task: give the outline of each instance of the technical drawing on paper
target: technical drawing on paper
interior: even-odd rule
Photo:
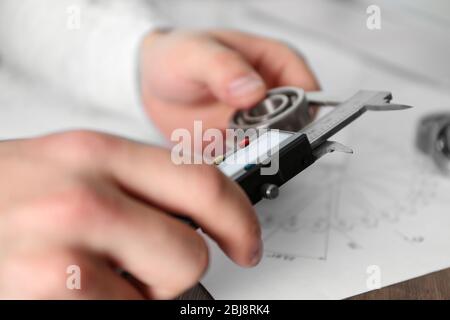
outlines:
[[[349,249],[362,249],[362,245],[352,237],[352,231],[358,228],[372,229],[378,227],[380,223],[396,223],[406,215],[414,215],[430,203],[436,192],[437,180],[429,173],[432,169],[427,160],[415,154],[411,147],[391,145],[389,140],[381,138],[376,134],[367,133],[351,140],[357,151],[356,155],[344,156],[328,155],[329,159],[320,159],[318,164],[296,177],[292,183],[282,190],[279,201],[284,201],[283,210],[274,202],[266,201],[256,207],[262,226],[266,257],[288,260],[300,258],[327,260],[328,244],[336,234],[345,238]],[[396,235],[411,243],[419,243],[425,240],[420,234],[408,234],[396,229]]]

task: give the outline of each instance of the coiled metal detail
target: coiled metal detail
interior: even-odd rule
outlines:
[[[229,127],[235,129],[276,129],[297,132],[311,122],[312,118],[312,114],[304,90],[292,87],[281,87],[269,91],[267,97],[260,103],[251,109],[241,110],[236,113],[231,120]]]

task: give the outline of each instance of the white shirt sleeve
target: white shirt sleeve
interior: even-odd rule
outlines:
[[[71,95],[87,106],[110,108],[117,112],[122,112],[127,114],[140,112],[140,100],[138,78],[138,56],[140,43],[145,34],[156,28],[162,28],[167,26],[144,1],[137,0],[0,0],[0,55],[2,62],[31,76]]]

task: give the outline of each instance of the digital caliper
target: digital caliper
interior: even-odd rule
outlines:
[[[313,94],[305,93],[302,89],[291,87],[283,87],[269,91],[267,98],[252,109],[238,111],[231,120],[230,128],[246,132],[252,129],[256,130],[254,136],[239,143],[232,143],[233,147],[227,152],[216,159],[215,164],[222,172],[241,186],[253,204],[264,198],[273,199],[277,197],[281,186],[308,167],[325,154],[337,151],[352,153],[350,148],[339,143],[327,140],[332,136],[368,110],[379,111],[400,110],[410,108],[409,106],[390,103],[392,96],[390,92],[361,90],[344,102],[328,101],[324,99],[314,99]],[[315,106],[334,106],[333,110],[313,122],[313,115]]]

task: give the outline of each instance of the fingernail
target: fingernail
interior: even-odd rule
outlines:
[[[250,75],[238,79],[233,81],[229,86],[229,93],[234,97],[239,97],[247,95],[249,95],[260,89],[264,86],[264,83],[258,76],[254,75]]]
[[[261,240],[258,245],[254,252],[253,252],[251,260],[251,265],[254,266],[256,265],[261,261],[263,252],[263,244],[262,240]]]

